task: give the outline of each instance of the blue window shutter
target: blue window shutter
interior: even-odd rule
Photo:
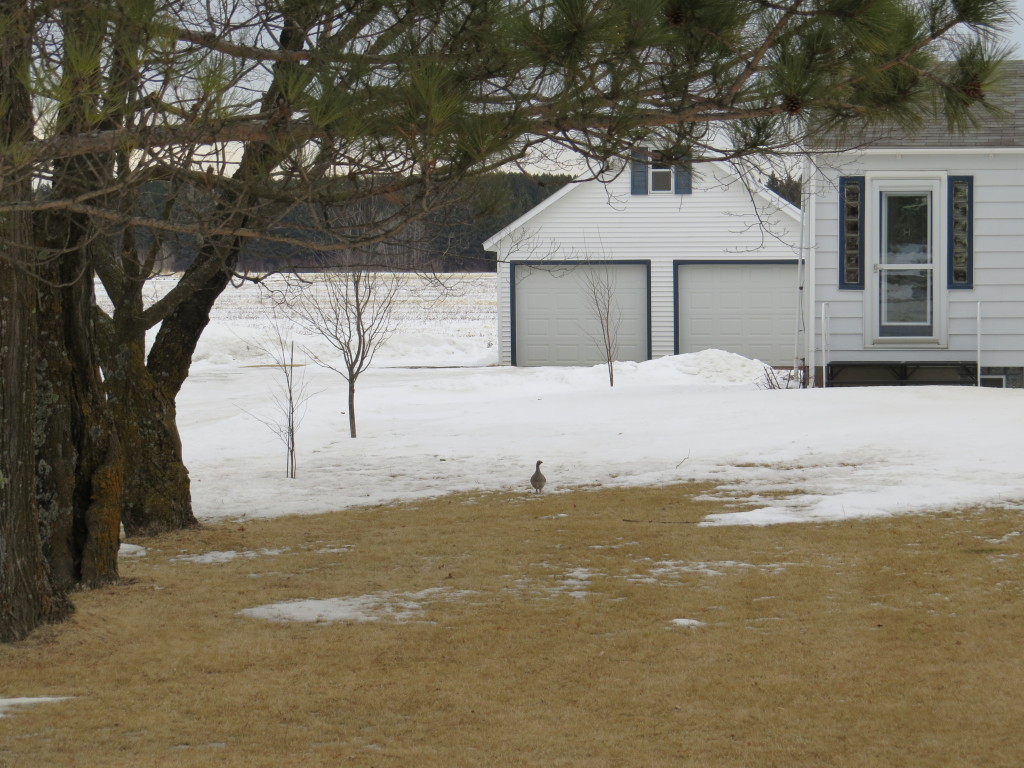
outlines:
[[[864,290],[865,258],[865,176],[852,176],[839,178],[839,278],[838,285],[839,289]]]
[[[673,166],[674,176],[674,192],[678,195],[685,195],[692,194],[692,164],[688,162],[684,163],[685,164]]]
[[[947,288],[952,289],[973,289],[973,176],[950,176],[947,180]]]
[[[648,195],[648,165],[646,161],[646,153],[641,150],[633,149],[631,157],[631,167],[630,171],[631,179],[631,195]]]

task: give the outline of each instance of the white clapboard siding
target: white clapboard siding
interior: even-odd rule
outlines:
[[[839,167],[824,169],[815,182],[814,292],[815,348],[822,350],[820,309],[823,302],[828,302],[830,360],[934,362],[975,360],[977,344],[977,302],[982,302],[982,363],[987,366],[1024,366],[1024,150],[987,152],[941,149],[930,152],[877,151],[845,155]],[[945,337],[937,344],[872,344],[869,292],[838,289],[838,177],[854,175],[912,178],[928,175],[971,175],[974,180],[974,254],[973,289],[946,290],[945,241],[941,243],[942,264],[937,273],[941,308],[946,317]],[[869,269],[865,278],[869,281],[875,277]],[[939,214],[945,219],[944,205]]]
[[[752,190],[724,165],[697,164],[692,194],[630,195],[627,172],[607,182],[593,180],[576,184],[537,207],[487,243],[498,255],[499,354],[502,365],[512,363],[512,326],[508,262],[611,261],[634,261],[650,263],[650,345],[653,358],[676,353],[675,262],[689,260],[794,260],[798,254],[799,212],[770,193]]]

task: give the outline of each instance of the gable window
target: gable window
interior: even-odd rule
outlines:
[[[630,169],[631,179],[631,194],[636,195],[661,194],[672,194],[683,195],[692,193],[692,168],[689,162],[672,164],[662,153],[648,149],[637,149],[632,152]]]
[[[660,192],[671,192],[673,188],[673,171],[671,166],[658,152],[652,155],[649,168],[649,191],[653,193]]]

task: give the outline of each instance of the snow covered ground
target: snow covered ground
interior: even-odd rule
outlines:
[[[286,479],[283,445],[259,418],[274,420],[272,394],[281,377],[260,349],[273,317],[272,305],[253,286],[226,292],[197,351],[192,373],[179,398],[179,419],[197,516],[205,520],[315,513],[463,491],[517,489],[527,492],[535,461],[543,459],[548,493],[584,486],[634,486],[694,480],[715,480],[723,497],[755,500],[756,511],[725,513],[707,521],[716,524],[763,524],[898,514],[972,504],[1024,502],[1024,391],[948,387],[805,390],[761,389],[762,365],[718,350],[617,366],[613,390],[602,367],[520,369],[497,366],[494,275],[451,277],[451,296],[433,286],[409,290],[400,310],[401,327],[358,383],[358,439],[348,438],[344,382],[338,374],[310,365],[303,367],[313,392],[298,435],[298,479]],[[326,353],[324,342],[296,334],[296,343]]]

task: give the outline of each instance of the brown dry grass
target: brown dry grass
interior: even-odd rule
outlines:
[[[142,541],[149,555],[122,563],[123,584],[77,596],[78,611],[68,624],[39,631],[26,642],[0,648],[0,696],[75,696],[72,700],[17,709],[0,721],[0,766],[616,766],[1018,766],[1023,764],[1024,613],[1021,609],[1022,537],[1019,513],[1003,510],[760,528],[709,528],[692,525],[723,503],[698,499],[708,487],[593,491],[540,496],[499,494],[211,528]],[[416,592],[443,587],[411,620],[312,624],[267,622],[238,614],[241,609],[281,600]],[[266,548],[286,551],[211,565],[173,559],[180,555],[222,550],[257,552]],[[671,626],[678,617],[706,623],[697,629]]]

